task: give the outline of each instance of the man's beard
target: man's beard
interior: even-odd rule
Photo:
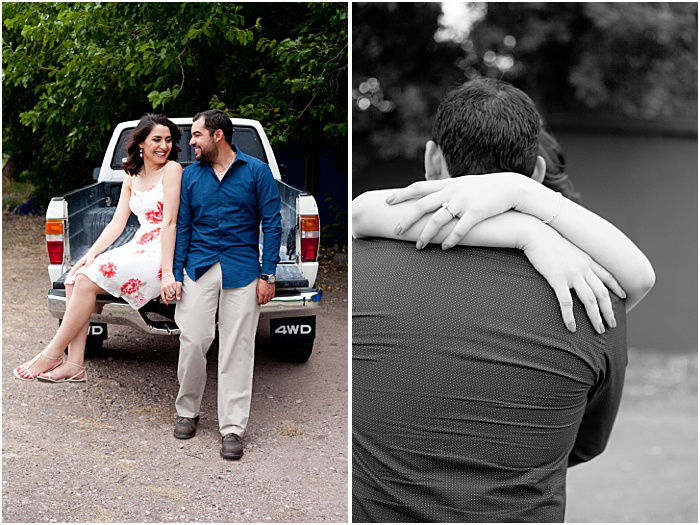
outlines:
[[[200,148],[200,154],[197,160],[206,163],[212,163],[216,161],[218,157],[218,153],[215,148],[209,150],[205,150]]]

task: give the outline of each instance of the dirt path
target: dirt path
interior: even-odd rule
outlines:
[[[339,265],[325,264],[318,281],[325,290],[323,312],[317,319],[318,333],[313,356],[302,366],[274,361],[264,343],[257,347],[253,401],[244,459],[232,463],[219,458],[219,436],[216,418],[216,361],[210,351],[207,386],[198,433],[192,440],[180,441],[172,438],[178,340],[132,333],[128,328],[111,328],[104,354],[89,361],[88,384],[62,385],[16,381],[10,368],[43,348],[58,324],[47,314],[46,297],[48,281],[42,219],[3,216],[3,521],[12,522],[347,522],[347,270]]]

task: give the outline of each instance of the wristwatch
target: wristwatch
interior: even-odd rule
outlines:
[[[276,280],[275,275],[273,274],[261,274],[259,278],[271,284],[275,284]]]

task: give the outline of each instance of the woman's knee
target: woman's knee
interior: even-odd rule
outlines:
[[[98,294],[99,287],[91,280],[86,276],[80,273],[76,278],[73,287],[73,293],[81,293]]]

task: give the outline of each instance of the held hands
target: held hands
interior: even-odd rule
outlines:
[[[89,252],[76,262],[76,264],[72,268],[69,273],[70,276],[73,276],[80,267],[91,265],[94,260],[96,256]]]
[[[271,301],[274,297],[275,293],[275,284],[268,283],[268,282],[262,279],[258,279],[256,292],[258,301],[258,305],[262,305],[266,304]]]
[[[422,249],[433,239],[443,226],[455,218],[459,219],[453,230],[442,243],[442,249],[452,248],[464,237],[471,228],[482,221],[516,207],[518,201],[519,189],[527,178],[515,173],[496,173],[484,175],[471,175],[453,178],[417,182],[397,191],[388,197],[386,202],[391,205],[417,198],[415,205],[396,227],[394,232],[398,235],[406,231],[424,215],[434,212],[419,236],[416,245],[417,249]]]
[[[625,298],[626,294],[612,275],[584,252],[550,228],[544,227],[539,229],[537,234],[523,246],[524,252],[532,265],[547,281],[554,290],[560,305],[561,313],[565,324],[571,332],[575,332],[576,326],[573,311],[573,303],[570,289],[573,288],[584,306],[594,328],[601,335],[605,330],[601,315],[609,327],[616,328],[616,323],[608,288],[621,298]]]
[[[174,276],[172,272],[166,272],[162,274],[161,285],[161,300],[168,306],[168,300],[172,301],[180,299],[182,283],[175,281]]]

